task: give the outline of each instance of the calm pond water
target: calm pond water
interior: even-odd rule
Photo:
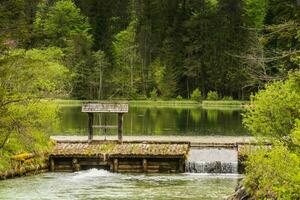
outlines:
[[[152,200],[172,200],[176,199],[197,200],[219,200],[224,198],[233,193],[234,189],[238,182],[240,175],[216,175],[194,174],[159,175],[131,174],[115,174],[102,170],[90,169],[92,170],[82,171],[74,173],[48,173],[32,176],[2,181],[0,183],[0,200],[21,199],[31,200],[34,199],[65,199],[70,199],[74,200],[79,199],[98,199],[113,200],[118,199],[127,200],[139,200],[143,199]]]
[[[234,136],[238,136],[249,135],[242,125],[242,118],[241,114],[242,110],[230,109],[226,109],[222,110],[218,109],[204,109],[200,107],[169,107],[129,106],[129,113],[124,115],[124,135],[191,135],[196,136],[211,135]],[[61,106],[61,121],[60,126],[53,131],[55,135],[87,135],[87,113],[81,113],[81,107],[77,105],[71,106]],[[94,124],[109,125],[117,125],[117,114],[96,114]],[[105,130],[101,129],[94,129],[95,135],[114,135],[117,133],[117,129],[109,129]]]

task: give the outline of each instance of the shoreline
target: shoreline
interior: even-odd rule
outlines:
[[[39,155],[27,154],[31,156],[24,156],[20,154],[21,155],[17,155],[10,159],[11,166],[10,169],[0,171],[0,181],[17,177],[39,174],[40,173],[48,172],[49,170],[49,160],[48,156],[44,155]]]

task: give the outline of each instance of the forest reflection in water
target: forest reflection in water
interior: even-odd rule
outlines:
[[[244,136],[249,134],[242,125],[241,109],[224,108],[220,109],[204,109],[198,106],[184,107],[160,107],[138,106],[130,106],[129,113],[124,115],[124,135],[131,135],[135,136],[142,135],[173,135],[210,136],[216,135],[227,136]],[[85,135],[87,132],[87,113],[81,113],[81,107],[78,105],[61,106],[60,125],[53,131],[52,135]],[[95,114],[94,124],[111,125],[117,124],[117,114]],[[114,135],[117,131],[113,129],[95,129],[95,135]]]

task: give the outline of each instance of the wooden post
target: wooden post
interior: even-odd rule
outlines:
[[[113,172],[118,172],[118,159],[114,159],[113,162]]]
[[[122,142],[123,138],[123,134],[122,136],[123,132],[123,113],[118,113],[118,141],[121,142]]]
[[[180,158],[178,162],[179,164],[179,170],[178,168],[179,172],[180,173],[184,173],[185,171],[185,160],[181,158],[181,160]]]
[[[88,138],[89,141],[93,139],[93,113],[88,113],[88,129],[89,133]]]
[[[80,171],[80,164],[78,163],[78,159],[77,158],[73,158],[72,163],[73,172],[74,171]]]
[[[147,159],[143,159],[143,163],[142,161],[143,167],[143,171],[146,172],[148,171],[147,163]]]
[[[50,171],[53,172],[54,172],[55,168],[55,166],[54,159],[52,158],[50,158]]]

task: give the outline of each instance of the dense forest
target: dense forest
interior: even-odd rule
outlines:
[[[155,96],[165,99],[180,97],[190,98],[192,93],[196,88],[200,90],[204,99],[209,91],[217,92],[220,98],[248,99],[250,94],[264,87],[265,83],[275,80],[285,79],[289,71],[299,69],[299,61],[296,56],[299,55],[300,43],[299,29],[300,25],[300,0],[294,0],[139,0],[66,0],[62,1],[48,0],[2,0],[0,4],[0,50],[2,55],[14,49],[45,49],[53,48],[61,50],[60,62],[68,68],[68,75],[65,81],[64,89],[65,93],[59,97],[69,97],[79,99],[144,99]]]

